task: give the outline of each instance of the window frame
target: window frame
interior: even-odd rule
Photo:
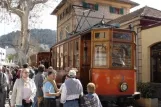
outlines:
[[[70,57],[68,58],[68,65],[69,65],[69,67],[73,67],[74,64],[74,48],[73,48],[73,40],[68,42],[68,50],[70,46],[70,52],[68,51],[68,56]],[[70,58],[72,56],[71,60],[72,60],[72,63],[71,63],[72,65],[70,65]],[[70,53],[71,52],[71,53]]]
[[[80,68],[80,39],[76,39],[74,40],[74,48],[73,49],[74,49],[74,53],[73,56],[74,56],[74,61],[75,62],[73,66],[79,69]],[[78,50],[77,51],[78,51],[78,54],[77,54],[78,55],[78,59],[76,59],[76,42],[78,42],[78,46],[77,47],[78,47]],[[76,62],[78,62],[78,67],[76,67]],[[78,59],[79,59],[79,60]]]
[[[64,45],[64,52],[63,52],[63,56],[64,56],[64,68],[69,67],[69,51],[68,51],[69,49],[68,49],[68,42],[62,45]],[[65,61],[67,57],[67,64],[65,63]],[[65,56],[65,49],[67,52]],[[66,66],[67,65],[67,66]]]
[[[64,58],[63,57],[64,50],[63,50],[64,49],[63,45],[60,45],[59,51],[60,53],[59,53],[59,59],[60,61],[59,62],[60,62],[59,67],[60,70],[64,68]],[[62,53],[61,53],[61,48],[62,48]],[[61,64],[62,64],[62,65]],[[61,66],[62,66],[62,67]]]
[[[99,31],[94,31],[93,40],[94,41],[106,41],[110,39],[109,37],[110,37],[109,31],[110,30],[100,30],[102,31],[97,30]],[[98,33],[103,33],[101,32],[105,33],[105,38],[101,38],[99,39],[95,38],[95,34]],[[108,36],[108,35],[109,35],[109,36]]]
[[[113,48],[111,45],[110,48],[111,46],[110,51],[110,57],[111,55],[110,60],[110,64],[109,62],[110,66],[109,64],[110,67],[108,68],[115,69],[133,69],[134,67],[134,51],[135,47],[134,49],[135,45],[133,43],[119,42],[112,42],[117,44],[122,43],[126,44],[131,45],[131,59],[130,57],[131,61],[131,66],[129,67],[116,67],[112,65],[112,56]],[[110,44],[112,44],[111,42]]]
[[[93,58],[91,59],[93,59],[92,66],[94,68],[109,68],[109,60],[108,59],[109,55],[109,51],[108,53],[109,49],[109,42],[103,41],[102,42],[100,41],[93,41],[93,45],[92,48],[93,46],[92,50],[93,49],[92,53],[91,53]],[[95,66],[95,45],[98,44],[99,44],[100,43],[100,44],[105,43],[107,48],[106,51],[106,65],[102,66]]]
[[[135,42],[135,39],[133,33],[129,32],[121,31],[114,30],[116,31],[113,31],[111,35],[111,39],[115,42],[122,42],[126,43],[127,42],[131,43]],[[120,33],[124,33],[131,34],[131,41],[128,40],[118,39],[113,38],[113,36],[115,32],[118,33],[116,32]]]
[[[55,56],[57,56],[56,60],[57,60],[56,66],[56,70],[60,70],[60,54],[59,56],[60,52],[60,47],[58,45],[56,48],[57,55]],[[58,53],[58,51],[59,51],[59,52]]]
[[[83,1],[82,4],[83,8],[87,9],[91,9],[97,11],[99,10],[99,4],[98,3],[94,4],[95,3],[90,3]]]
[[[61,27],[59,34],[59,41],[63,40],[63,31]]]
[[[124,8],[120,8],[112,6],[109,6],[109,12],[112,14],[124,15],[125,11]],[[115,10],[118,9],[118,11]]]
[[[57,50],[56,49],[58,48],[54,47],[53,50],[53,66],[55,70],[57,67]]]

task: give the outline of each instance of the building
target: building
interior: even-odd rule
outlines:
[[[142,66],[145,66],[142,69],[142,70],[148,79],[152,81],[151,82],[161,83],[161,23],[158,23],[150,26],[144,27],[143,26],[141,34],[142,36],[142,55],[141,53],[142,59]]]
[[[54,10],[52,13],[52,15],[56,15],[57,17],[57,42],[58,42],[69,37],[71,33],[72,34],[81,31],[90,27],[100,22],[100,21],[104,21],[107,22],[114,19],[127,14],[130,12],[130,9],[138,5],[138,4],[129,0],[82,0],[84,1],[78,0],[62,0]]]
[[[0,48],[0,64],[3,65],[5,64],[6,56],[6,49],[2,48]]]
[[[156,87],[156,94],[155,96],[160,99],[161,99],[161,95],[160,91],[161,87],[161,81],[160,59],[160,52],[159,50],[161,49],[160,45],[161,37],[161,29],[160,25],[161,19],[161,11],[158,10],[153,8],[149,7],[146,6],[138,10],[123,16],[115,19],[109,22],[108,23],[108,24],[119,23],[121,28],[126,29],[131,29],[135,31],[136,33],[136,59],[137,81],[140,82],[152,82]]]

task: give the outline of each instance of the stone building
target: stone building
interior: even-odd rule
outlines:
[[[94,25],[103,20],[106,22],[127,14],[130,12],[130,9],[138,5],[138,4],[129,0],[82,0],[62,0],[54,10],[52,13],[52,15],[56,15],[57,17],[57,42],[69,37],[70,35],[71,34],[76,32],[81,31]]]
[[[6,49],[0,47],[0,63],[1,65],[5,64],[6,56]]]

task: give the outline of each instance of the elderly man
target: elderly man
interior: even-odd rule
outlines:
[[[79,99],[79,97],[82,93],[83,95],[83,88],[81,83],[78,79],[74,78],[76,77],[76,70],[72,69],[73,70],[70,70],[67,76],[63,86],[61,90],[61,103],[63,103],[64,107],[79,107],[78,101]]]
[[[58,91],[55,81],[56,77],[56,71],[54,70],[52,70],[48,72],[48,76],[44,82],[43,85],[44,100],[44,106],[42,107],[56,107],[56,96],[59,96],[60,94]]]
[[[7,79],[5,75],[2,71],[3,67],[0,65],[0,107],[5,107],[6,94],[7,90]]]

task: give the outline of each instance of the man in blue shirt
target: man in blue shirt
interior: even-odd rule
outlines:
[[[48,76],[46,80],[44,81],[43,88],[44,102],[44,107],[56,107],[56,101],[55,97],[60,95],[60,93],[59,93],[55,82],[56,76],[56,71],[54,70],[52,70],[48,72]]]

